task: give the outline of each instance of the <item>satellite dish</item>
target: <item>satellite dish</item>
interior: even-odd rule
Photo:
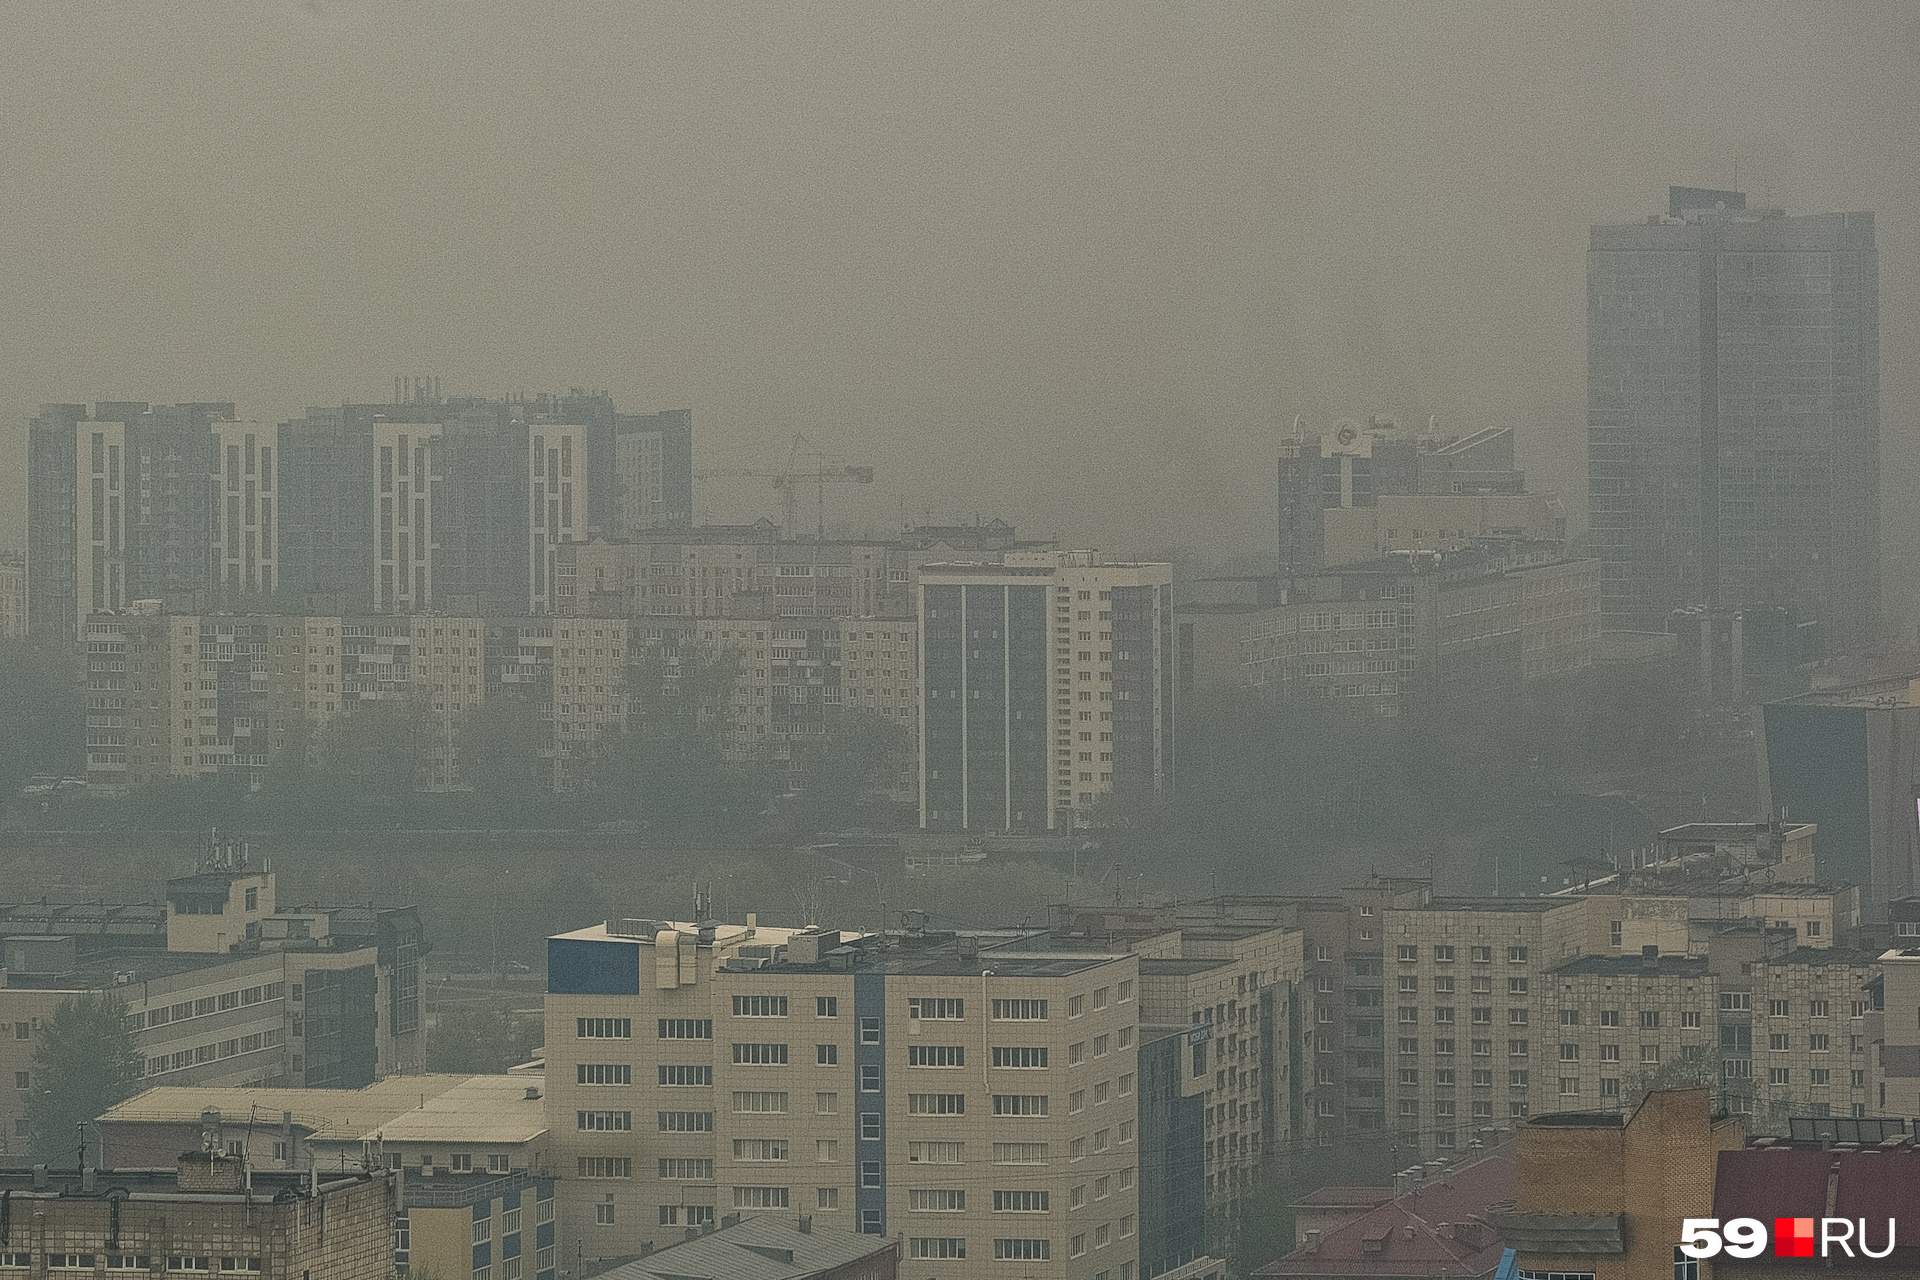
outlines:
[[[1351,445],[1357,438],[1357,433],[1352,426],[1343,425],[1336,434],[1336,439],[1343,445]]]

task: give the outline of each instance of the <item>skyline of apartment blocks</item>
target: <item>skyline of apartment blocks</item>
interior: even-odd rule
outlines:
[[[549,1127],[561,1172],[562,1217],[595,1225],[581,1246],[586,1257],[628,1256],[734,1211],[806,1210],[854,1232],[904,1236],[907,1256],[944,1275],[1020,1275],[1139,1280],[1138,961],[1128,953],[1019,951],[1008,937],[904,933],[875,938],[761,927],[750,916],[745,926],[631,920],[550,938],[547,1042]],[[651,1116],[636,1109],[636,1085],[658,1110]]]
[[[1110,796],[1151,798],[1171,782],[1174,764],[1172,566],[1106,562],[1095,552],[1007,552],[1000,563],[928,563],[918,572],[921,651],[920,822],[928,830],[1052,830],[1082,822],[1094,805]]]
[[[1657,630],[1679,608],[1780,605],[1822,625],[1829,652],[1847,651],[1875,638],[1879,623],[1879,304],[1873,215],[1864,211],[1789,217],[1780,210],[1748,208],[1744,193],[1673,187],[1666,216],[1591,228],[1588,256],[1588,400],[1590,540],[1604,566],[1603,609],[1608,629]]]
[[[198,611],[288,608],[293,612],[402,613],[441,611],[549,613],[562,611],[560,548],[611,530],[640,534],[686,523],[691,491],[691,412],[619,415],[606,395],[581,392],[503,399],[444,397],[424,381],[397,385],[394,403],[316,408],[279,424],[237,421],[233,403],[159,405],[131,402],[44,406],[29,427],[28,621],[34,633],[74,635],[85,615],[151,599]]]

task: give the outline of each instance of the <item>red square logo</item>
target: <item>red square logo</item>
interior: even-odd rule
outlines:
[[[1774,1235],[1774,1256],[1782,1258],[1809,1258],[1815,1255],[1815,1219],[1806,1217],[1798,1218],[1775,1218]]]

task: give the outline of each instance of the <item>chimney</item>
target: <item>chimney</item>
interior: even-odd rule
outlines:
[[[1658,967],[1659,949],[1657,945],[1649,944],[1641,947],[1641,969],[1648,972],[1656,971]]]
[[[1305,1234],[1305,1248],[1310,1253],[1317,1253],[1320,1246],[1322,1233],[1320,1229],[1309,1229]]]
[[[181,1155],[177,1163],[177,1187],[182,1192],[208,1192],[239,1193],[244,1187],[242,1163],[241,1159],[216,1152],[194,1152]]]

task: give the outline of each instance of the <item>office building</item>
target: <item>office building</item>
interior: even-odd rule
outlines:
[[[420,961],[428,949],[417,913],[411,908],[290,908],[276,903],[274,873],[251,867],[237,850],[214,850],[201,872],[168,881],[165,904],[143,907],[31,903],[0,907],[0,1024],[13,1032],[0,1038],[0,1069],[16,1088],[0,1091],[0,1140],[16,1152],[32,1141],[25,1110],[41,1030],[64,1002],[82,994],[108,992],[126,1004],[144,1081],[156,1084],[358,1088],[387,1073],[419,1072],[425,1062]]]
[[[236,1157],[196,1152],[180,1155],[164,1168],[0,1170],[0,1191],[8,1210],[0,1246],[0,1274],[24,1280],[53,1273],[216,1275],[258,1277],[262,1280],[386,1280],[394,1273],[393,1224],[400,1205],[398,1176],[388,1171],[335,1170],[299,1174],[252,1173]]]
[[[1096,552],[1007,552],[1000,564],[965,562],[923,565],[919,571],[922,715],[920,742],[921,826],[931,830],[1055,830],[1088,823],[1098,803],[1154,798],[1171,782],[1174,766],[1172,566],[1107,562]]]
[[[947,1275],[996,1275],[1015,1265],[1026,1275],[1138,1278],[1138,962],[1130,953],[1016,948],[1017,935],[940,935],[917,928],[873,938],[760,927],[750,918],[746,926],[634,921],[582,930],[550,939],[547,1053],[549,1111],[566,1221],[583,1223],[583,1257],[614,1257],[666,1243],[726,1212],[811,1210],[817,1222],[864,1234],[904,1237],[907,1259]],[[662,1109],[636,1123],[635,1084]]]
[[[25,555],[18,552],[0,552],[0,640],[17,640],[27,636],[27,573]]]
[[[1830,652],[1855,650],[1877,636],[1879,621],[1879,305],[1873,214],[1856,212],[1796,216],[1748,206],[1744,193],[1673,187],[1666,212],[1631,224],[1593,226],[1588,250],[1589,490],[1592,553],[1603,562],[1603,616],[1608,629],[1658,630],[1675,608],[1779,606],[1820,625]]]
[[[1863,918],[1876,923],[1886,919],[1887,902],[1920,892],[1920,822],[1916,822],[1916,797],[1920,797],[1920,682],[1896,679],[1814,691],[1764,705],[1760,719],[1765,809],[1819,827],[1813,845],[1819,879],[1851,881],[1861,887]]]

